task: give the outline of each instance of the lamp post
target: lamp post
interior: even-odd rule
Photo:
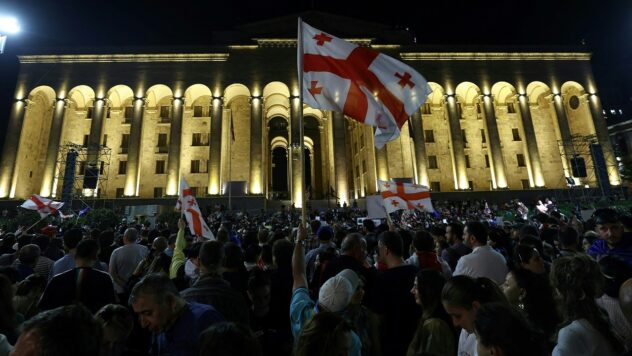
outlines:
[[[20,29],[17,19],[12,17],[4,16],[0,16],[0,54],[4,53],[4,49],[8,35],[18,33]]]

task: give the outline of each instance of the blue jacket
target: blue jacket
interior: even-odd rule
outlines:
[[[617,256],[632,266],[632,233],[628,232],[624,232],[622,237],[618,244],[615,247],[611,249],[608,245],[605,240],[599,239],[595,241],[589,249],[588,252],[589,255],[598,260],[603,257],[609,255]]]

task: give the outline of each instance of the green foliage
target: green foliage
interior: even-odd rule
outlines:
[[[177,223],[181,215],[181,213],[177,211],[165,211],[158,215],[156,219],[156,222],[162,224],[167,223],[169,227],[169,229],[173,231],[177,231]]]
[[[121,217],[119,216],[110,209],[104,208],[97,209],[91,210],[84,216],[79,218],[77,223],[81,226],[86,225],[97,228],[102,231],[108,228],[116,226],[121,220]]]
[[[18,215],[13,219],[9,220],[8,226],[10,231],[15,231],[20,226],[24,226],[26,229],[34,224],[37,224],[29,231],[30,233],[37,232],[42,228],[47,225],[49,221],[53,219],[53,218],[49,216],[41,221],[39,221],[41,218],[38,212],[32,210],[22,209],[18,209]]]

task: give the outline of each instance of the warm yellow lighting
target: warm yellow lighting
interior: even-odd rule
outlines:
[[[500,60],[517,61],[525,61],[529,60],[546,61],[571,60],[589,61],[591,57],[591,53],[579,52],[422,52],[405,52],[400,54],[401,58],[405,60],[422,60],[445,61],[457,60],[480,61]]]
[[[137,62],[208,62],[225,61],[229,58],[229,53],[217,53],[197,54],[194,53],[190,54],[119,54],[97,55],[30,55],[18,56],[20,63],[114,63]]]

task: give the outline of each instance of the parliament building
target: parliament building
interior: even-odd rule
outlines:
[[[409,32],[380,24],[311,11],[303,16],[307,23],[331,34],[391,56],[417,69],[428,81],[433,91],[426,102],[402,127],[401,136],[378,151],[374,146],[373,128],[347,118],[342,113],[319,110],[301,104],[297,74],[297,16],[272,19],[213,33],[213,44],[202,48],[150,48],[81,50],[20,54],[20,70],[0,164],[0,199],[21,199],[35,194],[60,200],[65,192],[88,197],[153,199],[178,195],[179,178],[184,175],[197,197],[219,197],[238,188],[242,195],[270,199],[283,199],[302,207],[300,155],[304,153],[306,197],[314,201],[334,197],[342,204],[376,193],[377,179],[408,181],[426,185],[436,192],[559,189],[570,186],[619,186],[621,182],[590,63],[591,55],[583,48],[510,48],[440,47],[417,44]],[[299,115],[303,111],[304,145],[300,145]]]

